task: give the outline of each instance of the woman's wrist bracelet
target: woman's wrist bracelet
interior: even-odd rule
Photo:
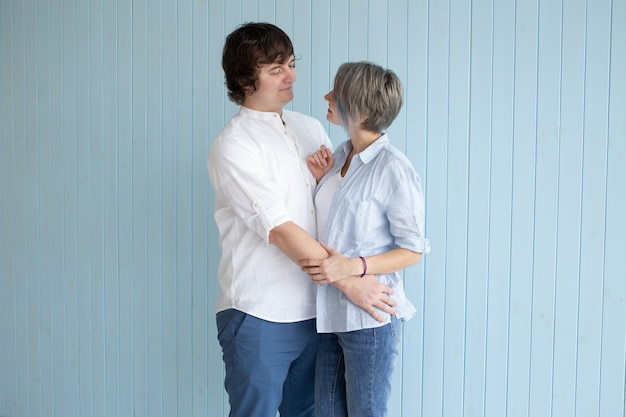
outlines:
[[[361,259],[363,266],[363,272],[360,276],[361,278],[365,276],[367,272],[367,263],[364,257],[362,256],[358,257]]]

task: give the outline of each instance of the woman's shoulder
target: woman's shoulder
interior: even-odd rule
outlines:
[[[382,149],[379,155],[379,163],[391,169],[405,170],[416,171],[413,165],[409,159],[406,154],[396,147],[390,144],[387,144],[384,149]]]

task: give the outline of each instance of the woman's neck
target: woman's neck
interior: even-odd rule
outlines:
[[[350,135],[350,139],[352,146],[352,151],[349,153],[352,155],[357,154],[362,152],[384,134],[380,132],[375,132],[363,130],[356,130]]]
[[[384,134],[380,132],[374,132],[362,130],[358,130],[353,132],[350,136],[350,140],[352,145],[352,148],[347,157],[343,167],[342,166],[341,174],[342,178],[347,172],[351,163],[352,158],[357,154],[362,152]]]

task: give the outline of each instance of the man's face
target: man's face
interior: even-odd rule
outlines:
[[[282,108],[293,99],[293,95],[292,84],[296,81],[295,57],[291,55],[290,59],[283,63],[275,62],[271,64],[264,65],[259,69],[257,85],[256,91],[246,97],[243,105],[254,110],[270,112],[274,112],[282,114]]]

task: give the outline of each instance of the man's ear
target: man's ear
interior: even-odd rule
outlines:
[[[253,94],[256,90],[256,87],[254,86],[246,86],[245,88],[244,86],[244,91],[247,96],[249,96]]]

